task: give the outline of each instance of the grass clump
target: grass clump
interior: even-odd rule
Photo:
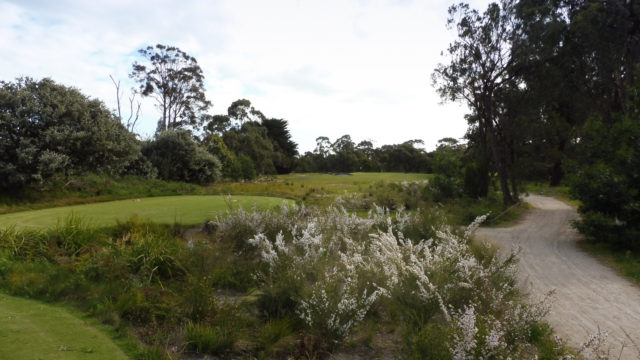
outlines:
[[[206,325],[190,324],[186,326],[185,334],[186,348],[190,351],[214,355],[219,355],[232,349],[236,338],[233,330],[228,327],[218,326],[211,327]]]

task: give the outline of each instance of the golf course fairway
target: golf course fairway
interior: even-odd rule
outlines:
[[[245,209],[251,209],[254,205],[261,209],[267,209],[281,205],[283,201],[292,202],[281,198],[256,196],[232,196],[230,202],[226,196],[212,195],[186,195],[180,196],[152,197],[59,207],[28,211],[24,211],[0,215],[0,228],[15,226],[16,230],[25,229],[42,229],[54,227],[69,217],[74,216],[80,217],[91,226],[106,226],[114,224],[118,221],[125,221],[134,216],[141,221],[149,220],[158,223],[178,223],[187,225],[198,224],[212,218],[217,214],[229,210],[230,205],[234,210],[241,206]]]
[[[129,358],[108,336],[97,328],[59,306],[45,304],[38,301],[14,297],[0,293],[0,359],[12,359],[16,360],[29,359],[73,360],[78,359],[105,360],[125,360]]]

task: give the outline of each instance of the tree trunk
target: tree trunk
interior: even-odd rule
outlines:
[[[166,98],[163,98],[163,111],[162,120],[164,129],[163,129],[164,131],[168,130],[167,113],[167,109]]]
[[[479,167],[479,172],[482,177],[481,183],[482,185],[482,189],[479,194],[482,197],[487,197],[488,193],[489,185],[490,181],[489,168],[489,161],[488,159],[490,155],[488,150],[486,132],[486,128],[483,121],[479,121],[478,127],[481,150],[480,148],[481,153]]]
[[[551,186],[558,186],[564,177],[564,172],[562,164],[562,160],[561,158],[564,153],[565,149],[566,141],[563,139],[561,139],[558,145],[558,153],[560,157],[554,161],[551,173],[549,184]]]
[[[503,195],[503,201],[505,205],[510,205],[515,203],[510,191],[508,183],[508,176],[504,162],[501,157],[498,148],[495,130],[493,126],[492,119],[485,119],[487,127],[487,133],[494,163],[495,163],[499,178]]]

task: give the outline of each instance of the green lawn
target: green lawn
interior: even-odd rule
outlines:
[[[221,212],[230,208],[225,196],[187,195],[189,196],[169,196],[123,200],[89,204],[59,207],[29,211],[25,211],[0,215],[0,227],[14,226],[18,229],[41,229],[55,226],[61,221],[71,216],[79,216],[93,226],[113,225],[119,220],[123,221],[135,216],[140,220],[149,220],[159,223],[179,223],[187,225],[201,223]],[[259,208],[266,209],[281,205],[284,200],[280,198],[256,196],[231,196],[231,205],[235,208],[239,206],[249,210],[254,204]]]
[[[82,359],[100,360],[105,359],[128,359],[124,352],[103,332],[89,323],[71,314],[63,308],[31,300],[13,297],[0,293],[0,359],[11,359],[15,360],[32,359],[63,359],[67,360]]]

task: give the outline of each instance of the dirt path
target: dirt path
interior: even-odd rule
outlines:
[[[570,225],[570,221],[577,218],[577,212],[573,208],[555,199],[542,196],[532,195],[524,199],[534,207],[519,224],[508,228],[482,228],[477,230],[476,237],[487,239],[504,249],[508,249],[514,246],[520,246],[519,280],[521,288],[526,292],[537,297],[552,289],[556,290],[551,312],[547,319],[562,338],[566,339],[569,345],[578,347],[600,328],[609,332],[608,342],[612,359],[617,359],[622,348],[622,359],[640,359],[640,288],[627,281],[577,247],[576,243],[581,237]]]

